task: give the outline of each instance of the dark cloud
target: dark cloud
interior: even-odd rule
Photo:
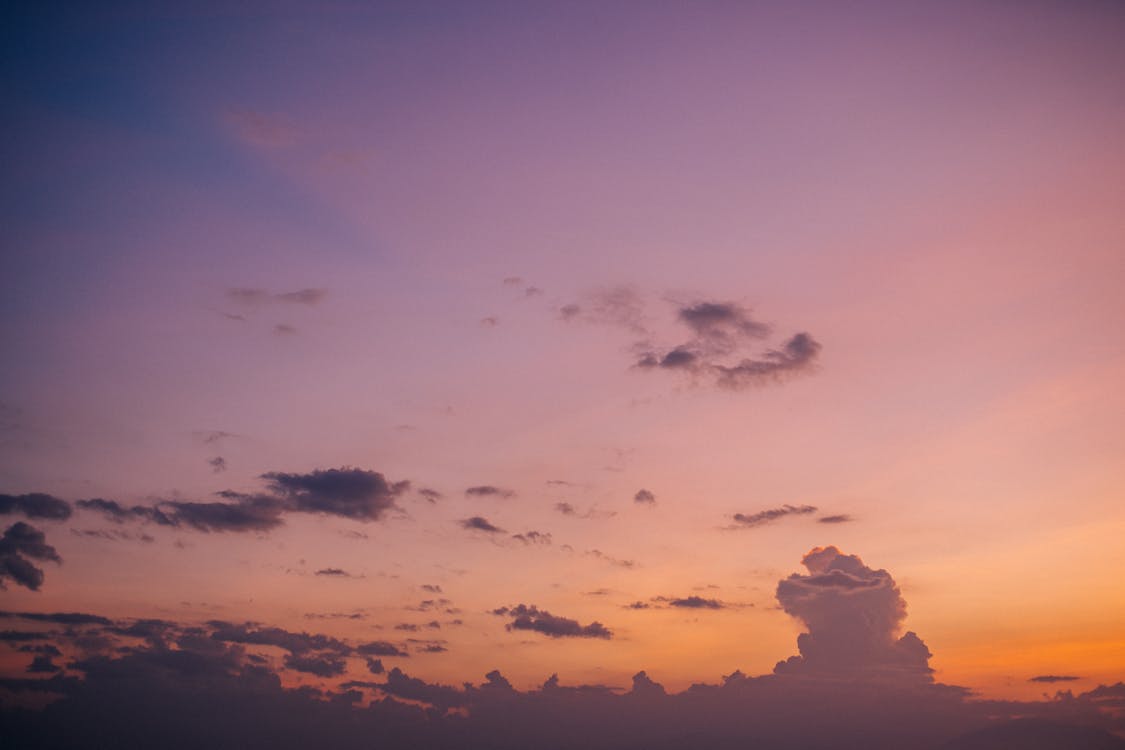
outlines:
[[[571,515],[576,515],[576,509],[572,504],[565,502],[559,502],[555,504],[555,510],[564,515],[573,516]]]
[[[795,506],[787,504],[780,507],[766,510],[751,514],[736,513],[733,517],[736,524],[730,528],[751,528],[767,524],[791,515],[808,515],[816,512],[817,508],[810,505]]]
[[[227,470],[228,466],[226,460],[221,456],[216,456],[207,460],[207,464],[212,468],[212,473],[221,473]]]
[[[124,506],[116,501],[103,499],[81,500],[76,503],[79,508],[96,512],[116,523],[134,521],[207,532],[264,532],[280,526],[286,513],[319,513],[362,521],[380,520],[388,510],[396,507],[395,500],[411,486],[405,481],[389,483],[380,472],[348,467],[316,471],[306,473],[271,472],[260,476],[267,484],[267,492],[250,494],[227,490],[217,493],[223,502],[165,501],[153,506]]]
[[[812,368],[822,346],[807,333],[798,333],[783,343],[780,348],[768,350],[756,357],[745,356],[749,349],[771,333],[770,326],[754,318],[750,309],[733,302],[702,301],[678,307],[676,319],[690,329],[692,336],[688,341],[666,349],[653,348],[643,341],[635,346],[640,353],[635,366],[642,369],[661,369],[686,372],[694,376],[710,378],[720,387],[735,390],[782,380]],[[742,357],[732,363],[734,357]]]
[[[548,546],[552,544],[552,537],[550,533],[531,530],[520,534],[514,534],[510,537],[514,540],[518,541],[525,545],[541,545]]]
[[[651,505],[656,503],[656,496],[651,491],[642,488],[635,493],[634,498],[634,502],[640,504],[647,504]]]
[[[1079,680],[1083,678],[1077,676],[1063,675],[1040,675],[1029,678],[1029,682],[1044,683],[1052,683],[1071,682]]]
[[[856,556],[843,554],[836,547],[812,549],[801,561],[809,575],[794,574],[778,583],[777,599],[785,611],[805,624],[807,630],[798,637],[799,655],[778,663],[774,670],[779,674],[838,674],[863,675],[912,683],[930,683],[932,679],[928,660],[932,654],[914,632],[898,635],[906,613],[906,604],[888,571],[870,569]]]
[[[197,431],[192,434],[199,438],[204,444],[213,445],[225,439],[238,437],[238,435],[224,431],[218,430],[212,430],[208,431]]]
[[[284,659],[285,666],[297,671],[323,677],[334,677],[344,673],[346,666],[345,660],[338,656],[330,654],[299,654],[289,653]]]
[[[493,614],[511,618],[511,622],[505,628],[509,630],[527,630],[541,633],[553,638],[571,637],[576,638],[595,638],[608,639],[612,638],[612,632],[599,622],[593,622],[584,626],[577,621],[569,618],[555,616],[533,605],[519,604],[513,607],[503,607],[493,610]]]
[[[376,658],[368,658],[366,661],[366,665],[370,673],[378,675],[385,673],[385,668],[381,660]]]
[[[666,602],[668,606],[677,608],[698,609],[709,609],[714,610],[723,609],[729,606],[719,600],[704,598],[696,595],[692,595],[687,597],[674,598],[664,597],[657,597],[654,601]]]
[[[70,505],[65,501],[44,493],[30,493],[21,495],[15,495],[0,494],[0,515],[19,513],[30,519],[55,520],[64,520],[70,517],[72,511]]]
[[[521,286],[524,282],[523,278],[519,276],[509,276],[503,278],[501,283],[506,286]]]
[[[439,500],[443,499],[444,495],[436,490],[422,487],[416,490],[418,495],[419,495],[427,501],[431,503],[435,503]]]
[[[338,568],[326,568],[315,571],[315,576],[336,577],[345,577],[349,578],[354,576],[345,570]]]
[[[0,589],[6,588],[4,580],[9,579],[19,585],[32,590],[38,590],[44,581],[44,571],[35,565],[31,560],[61,563],[62,559],[53,547],[47,544],[44,533],[22,521],[11,525],[0,538]]]
[[[420,679],[409,677],[395,666],[387,675],[386,683],[382,686],[382,690],[390,695],[431,704],[440,708],[446,708],[463,705],[467,702],[467,695],[463,692],[451,687],[427,683]]]
[[[817,519],[818,523],[832,524],[836,524],[852,522],[854,520],[850,515],[842,514],[823,516]]]
[[[54,664],[50,656],[46,655],[40,655],[35,657],[31,663],[27,668],[28,673],[50,674],[62,671],[62,667]]]
[[[223,621],[212,621],[207,624],[213,629],[210,638],[215,641],[244,644],[274,646],[299,655],[311,652],[330,652],[340,655],[352,653],[351,647],[336,638],[321,634],[297,633],[274,627],[261,627],[253,623],[236,624]]]
[[[396,498],[409,488],[409,482],[388,482],[380,472],[347,467],[338,469],[318,470],[303,474],[274,472],[261,475],[273,492],[286,501],[286,509],[298,512],[331,514],[362,521],[377,520],[388,510],[394,507]]]
[[[517,494],[512,490],[489,485],[471,486],[465,490],[465,495],[471,497],[496,497],[504,499],[508,499],[513,497]]]
[[[112,625],[113,621],[102,616],[92,614],[75,612],[43,613],[0,611],[0,618],[16,618],[30,621],[51,623],[72,626],[79,625]]]
[[[372,657],[402,657],[409,656],[409,654],[392,643],[385,641],[374,641],[365,643],[356,647],[355,652],[360,655]]]
[[[155,538],[147,534],[137,534],[119,529],[71,529],[71,533],[82,538],[97,539],[107,541],[138,541],[144,543],[151,543],[155,541]]]
[[[237,303],[249,306],[256,306],[265,304],[276,303],[306,305],[314,305],[324,300],[328,293],[326,289],[312,288],[305,288],[289,292],[275,293],[261,288],[240,287],[227,289],[227,297]]]
[[[436,593],[438,594],[443,593],[442,587],[440,585],[432,584],[422,584],[420,587],[421,589],[430,593]]]
[[[504,530],[494,525],[484,518],[480,516],[475,516],[465,519],[459,522],[462,527],[468,530],[482,531],[489,533],[506,533]]]
[[[0,632],[0,642],[19,642],[48,639],[53,634],[42,631],[30,632],[32,631],[19,631],[5,630]]]

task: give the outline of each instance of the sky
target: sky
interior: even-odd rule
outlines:
[[[139,659],[138,622],[164,622],[162,648],[189,653],[195,636],[263,661],[288,695],[368,681],[363,704],[395,695],[386,674],[456,687],[498,670],[514,691],[535,691],[547,680],[628,691],[641,669],[674,696],[734,674],[784,679],[786,663],[821,674],[895,673],[983,701],[1042,702],[1059,687],[1087,697],[1125,679],[1125,390],[1125,14],[1116,2],[516,3],[17,3],[6,6],[0,48],[0,227],[0,585],[1,630],[68,612],[101,618],[51,631],[56,654],[0,647],[1,703],[21,702],[32,657],[44,679],[97,681],[91,658]],[[268,631],[336,639],[288,651]]]

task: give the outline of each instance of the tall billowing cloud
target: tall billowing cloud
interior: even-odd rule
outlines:
[[[801,561],[809,571],[808,575],[794,574],[778,583],[776,597],[785,611],[805,624],[807,631],[798,636],[799,655],[778,663],[774,670],[778,674],[875,678],[927,683],[932,681],[928,647],[912,631],[899,636],[907,605],[891,575],[885,570],[875,570],[865,565],[858,556],[842,554],[835,546],[813,548]]]

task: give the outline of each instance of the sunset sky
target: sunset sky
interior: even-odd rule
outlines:
[[[198,3],[16,4],[2,23],[0,179],[0,530],[30,524],[58,554],[28,558],[44,577],[0,566],[0,611],[245,624],[395,646],[382,662],[428,682],[459,685],[497,669],[520,691],[558,674],[562,683],[626,687],[640,669],[673,692],[735,672],[762,676],[793,655],[806,624],[778,587],[814,548],[832,545],[893,577],[907,608],[902,627],[925,641],[936,681],[994,699],[1033,700],[1062,686],[1032,678],[1057,675],[1078,692],[1125,678],[1125,17],[1118,2],[520,3]],[[359,656],[329,676],[283,662],[271,656],[285,686],[374,679]],[[23,677],[29,656],[0,647],[0,672]],[[0,541],[4,564],[27,553]]]

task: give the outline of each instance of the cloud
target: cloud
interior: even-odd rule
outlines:
[[[226,460],[221,456],[215,456],[207,461],[208,465],[212,468],[213,473],[221,473],[227,470],[228,466]]]
[[[440,585],[432,584],[422,584],[420,587],[421,589],[430,593],[436,593],[438,594],[443,593],[442,587]]]
[[[508,499],[513,497],[517,494],[512,490],[491,485],[480,485],[470,487],[465,490],[465,495],[469,497],[496,497],[504,499]]]
[[[593,291],[584,296],[580,303],[572,303],[563,305],[558,312],[560,319],[567,321],[580,321],[623,328],[637,335],[647,335],[647,329],[644,312],[645,306],[645,299],[637,290],[630,286],[621,285]]]
[[[518,541],[525,545],[541,545],[548,546],[552,544],[552,537],[550,533],[542,532],[533,530],[518,534],[514,534],[510,537],[514,540]]]
[[[831,524],[838,524],[851,522],[854,520],[850,515],[844,514],[823,516],[817,519],[818,523]]]
[[[444,495],[436,490],[423,487],[416,490],[417,494],[424,498],[428,503],[434,504],[439,500],[443,499]]]
[[[303,473],[273,472],[261,475],[267,486],[267,492],[250,494],[227,490],[217,493],[223,502],[165,501],[153,506],[124,506],[115,501],[102,499],[80,500],[75,504],[82,509],[97,512],[113,522],[139,521],[175,528],[185,527],[205,532],[264,532],[280,526],[286,513],[313,513],[331,515],[364,522],[380,520],[395,504],[396,499],[411,486],[405,481],[391,483],[379,472],[348,467]]]
[[[715,369],[718,373],[717,385],[727,389],[738,390],[751,386],[780,381],[786,378],[809,370],[813,365],[822,347],[810,334],[803,332],[795,335],[783,344],[782,349],[768,350],[761,359],[743,359],[739,364],[729,367],[717,365]]]
[[[372,641],[358,645],[354,651],[360,655],[372,657],[405,657],[410,655],[392,643],[385,641]]]
[[[656,501],[656,496],[651,491],[642,488],[635,493],[634,498],[634,502],[640,504],[645,504],[654,505]]]
[[[734,390],[780,381],[812,369],[822,347],[808,332],[797,333],[775,349],[769,349],[755,357],[746,355],[772,332],[771,326],[754,318],[751,309],[733,302],[703,301],[679,306],[675,318],[690,330],[691,337],[682,343],[666,348],[654,347],[646,340],[638,341],[633,347],[639,354],[634,367],[645,370],[665,370],[689,373],[694,377],[711,379],[718,387]]]
[[[482,531],[489,533],[506,533],[503,529],[496,526],[491,523],[486,519],[480,516],[474,516],[469,518],[464,519],[459,522],[462,527],[468,530]]]
[[[344,659],[334,655],[308,655],[291,653],[286,655],[284,662],[285,666],[294,670],[322,677],[333,677],[343,674],[347,665]]]
[[[385,668],[381,660],[376,658],[368,658],[366,661],[366,665],[370,673],[378,675],[385,673]]]
[[[326,568],[315,571],[315,576],[334,577],[343,577],[350,578],[355,576],[342,569],[338,568]]]
[[[502,279],[501,283],[506,286],[518,286],[523,285],[524,281],[522,277],[518,276],[509,276]]]
[[[726,608],[728,605],[719,600],[704,598],[697,595],[690,595],[692,596],[678,598],[660,597],[655,598],[654,601],[666,602],[669,606],[677,608],[698,609],[706,609],[717,610]]]
[[[767,524],[791,515],[807,515],[817,512],[816,506],[807,505],[795,506],[787,504],[780,507],[766,510],[751,514],[735,513],[733,519],[737,523],[729,528],[751,528]]]
[[[572,516],[577,514],[575,507],[571,504],[566,502],[559,502],[554,505],[555,510],[564,515]]]
[[[61,672],[62,668],[52,662],[51,656],[46,655],[37,655],[26,669],[27,673],[54,673]]]
[[[499,323],[499,318],[495,316],[487,316],[480,319],[479,324],[481,327],[490,328],[496,327]]]
[[[29,519],[56,520],[64,520],[70,517],[72,511],[70,505],[65,501],[44,493],[30,493],[16,496],[4,494],[0,494],[0,515],[6,515],[20,513]]]
[[[1029,678],[1028,682],[1045,683],[1051,684],[1052,683],[1071,682],[1079,680],[1083,678],[1077,676],[1063,675],[1040,675]]]
[[[0,538],[0,589],[6,588],[4,581],[10,579],[19,585],[34,591],[39,589],[44,580],[44,571],[30,561],[34,560],[61,563],[62,559],[53,547],[47,544],[43,532],[22,521],[11,525]]]
[[[386,683],[382,686],[382,690],[388,694],[412,700],[420,701],[444,708],[462,705],[467,701],[466,693],[447,686],[427,683],[422,680],[410,677],[395,666],[387,675]]]
[[[776,596],[784,611],[803,623],[808,630],[798,637],[799,655],[778,663],[774,671],[779,674],[842,674],[927,683],[932,681],[928,649],[913,631],[898,635],[906,613],[906,604],[888,571],[871,569],[856,556],[843,554],[834,546],[812,549],[801,561],[809,575],[794,574],[778,583]]]
[[[596,549],[592,550],[588,550],[585,554],[606,562],[616,567],[633,568],[636,564],[634,560],[616,558]]]
[[[578,621],[568,618],[555,616],[533,605],[519,604],[513,607],[503,607],[493,610],[493,614],[512,618],[511,622],[506,626],[506,630],[527,630],[537,632],[553,638],[589,638],[610,639],[614,634],[598,621],[582,626]]]
[[[274,646],[288,651],[292,654],[305,654],[309,652],[331,652],[342,655],[352,653],[352,648],[345,643],[335,638],[321,634],[298,633],[275,627],[262,627],[252,623],[235,624],[223,621],[211,621],[207,624],[213,629],[210,638],[215,641],[245,644]]]
[[[315,305],[327,298],[328,290],[319,288],[305,288],[289,292],[276,293],[260,288],[238,287],[227,289],[227,297],[233,301],[248,306],[257,306],[267,304],[282,304]]]
[[[29,621],[50,623],[70,626],[91,625],[112,625],[113,621],[105,617],[87,613],[69,612],[45,613],[0,611],[0,618],[16,618]]]

